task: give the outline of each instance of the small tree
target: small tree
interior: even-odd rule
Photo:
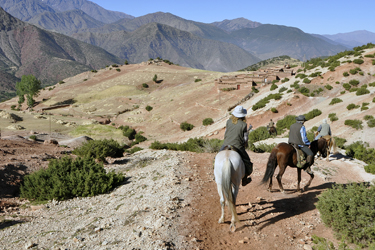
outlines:
[[[126,61],[125,59],[125,63],[123,64],[128,65],[129,64],[127,59]]]
[[[156,84],[157,80],[157,75],[155,74],[153,78],[153,80]]]
[[[28,107],[32,107],[36,101],[32,98],[38,94],[41,88],[41,81],[36,78],[35,76],[31,75],[23,75],[21,79],[21,81],[16,83],[16,92],[19,97],[19,101],[18,102],[19,104],[24,103],[25,99],[24,95],[26,94],[27,101]]]

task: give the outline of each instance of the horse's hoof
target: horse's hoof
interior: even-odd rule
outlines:
[[[219,224],[223,224],[224,223],[224,219],[220,218],[218,222]]]
[[[305,191],[307,191],[308,190],[308,186],[306,186],[302,189]]]
[[[236,227],[234,223],[233,225],[232,222],[230,226],[230,231],[233,232],[237,231],[236,230]]]

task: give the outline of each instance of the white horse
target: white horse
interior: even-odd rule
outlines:
[[[223,150],[218,153],[215,158],[215,163],[214,170],[215,180],[217,184],[218,191],[220,198],[221,209],[222,213],[218,223],[224,223],[224,210],[225,200],[232,215],[231,223],[229,229],[233,232],[236,230],[235,223],[239,221],[237,214],[235,205],[240,183],[245,174],[245,167],[240,155],[236,151],[232,150]]]

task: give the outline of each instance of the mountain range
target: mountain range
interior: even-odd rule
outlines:
[[[3,75],[8,77],[2,78],[0,87],[7,84],[3,83],[9,80],[8,84],[15,86],[15,80],[26,74],[32,74],[42,81],[43,85],[48,85],[53,84],[65,78],[90,70],[103,67],[112,63],[121,63],[121,59],[98,47],[82,42],[61,34],[47,31],[26,23],[10,15],[0,8],[0,69]],[[8,87],[4,89],[12,89],[12,87]]]

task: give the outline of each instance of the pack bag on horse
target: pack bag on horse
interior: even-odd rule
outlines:
[[[329,156],[331,152],[331,148],[334,155],[335,154],[337,153],[337,148],[334,137],[332,135],[331,129],[329,124],[327,123],[327,119],[323,119],[323,123],[319,126],[317,131],[315,133],[315,140],[319,139],[320,138],[324,138],[327,142],[328,143],[327,154],[326,160],[329,161]]]
[[[281,180],[287,166],[297,168],[298,178],[297,187],[297,191],[301,191],[300,186],[302,168],[310,175],[310,179],[303,189],[306,190],[310,185],[314,177],[311,167],[314,162],[314,156],[318,152],[322,154],[325,158],[327,153],[327,141],[322,138],[314,141],[310,143],[306,135],[306,130],[303,123],[306,121],[305,116],[301,115],[296,118],[296,122],[290,128],[289,139],[289,143],[280,143],[272,150],[267,163],[266,171],[262,180],[263,184],[269,181],[268,191],[272,191],[272,180],[276,167],[279,166],[279,172],[276,177],[281,192],[284,192],[283,186]],[[298,153],[297,149],[301,149],[301,151],[307,154],[305,165],[299,164]]]
[[[267,124],[267,129],[269,133],[269,135],[277,135],[277,131],[274,125],[274,123],[271,118],[270,121],[268,125]]]
[[[215,158],[214,169],[215,180],[217,184],[217,187],[220,198],[221,209],[222,213],[218,223],[224,223],[224,207],[226,202],[232,215],[230,230],[235,232],[235,223],[239,221],[238,218],[235,205],[240,183],[244,186],[251,182],[251,178],[247,177],[253,172],[253,167],[249,157],[245,149],[248,141],[246,119],[247,110],[240,106],[236,106],[231,116],[227,123],[223,145]]]

